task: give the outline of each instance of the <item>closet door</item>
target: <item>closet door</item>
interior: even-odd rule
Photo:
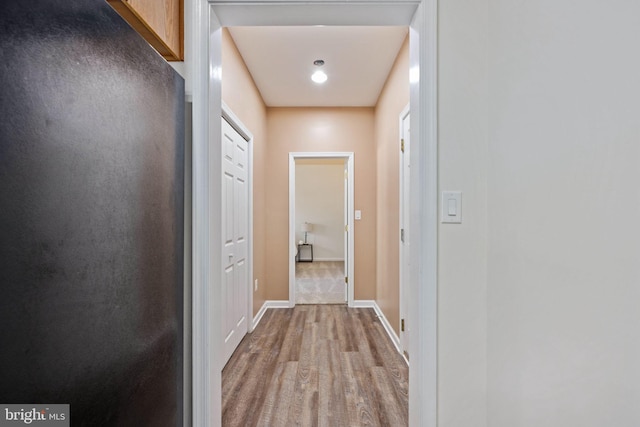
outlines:
[[[223,281],[223,314],[224,362],[226,363],[248,330],[247,316],[250,280],[248,276],[248,228],[249,218],[248,211],[249,207],[248,174],[248,143],[226,120],[222,119],[223,169],[222,167],[223,181],[222,195],[223,201],[223,211],[222,218],[223,232],[222,265],[224,270]]]

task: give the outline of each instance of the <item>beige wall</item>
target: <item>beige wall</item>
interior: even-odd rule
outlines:
[[[354,223],[355,251],[355,299],[376,299],[375,249],[376,245],[376,169],[374,131],[374,108],[268,108],[268,136],[269,146],[266,175],[267,180],[266,209],[268,251],[266,260],[268,267],[268,293],[265,298],[272,300],[288,300],[288,226],[289,222],[288,199],[288,152],[306,152],[353,151],[355,160],[355,209],[362,209],[362,219]]]
[[[259,279],[259,289],[253,295],[254,316],[258,311],[267,297],[266,259],[265,255],[266,249],[265,212],[266,176],[265,163],[267,140],[267,114],[265,105],[259,92],[227,29],[223,29],[222,38],[222,59],[223,67],[222,96],[223,100],[254,136],[253,152],[253,219],[254,225],[253,229],[254,245],[253,251],[254,261],[254,279]]]
[[[378,305],[393,328],[399,334],[400,303],[399,286],[399,169],[400,156],[399,133],[399,117],[402,111],[409,103],[409,42],[408,36],[401,48],[376,105],[375,112],[375,135],[377,158],[377,237],[378,242],[376,258],[377,277],[376,292]]]

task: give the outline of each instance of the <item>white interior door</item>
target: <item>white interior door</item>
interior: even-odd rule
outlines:
[[[409,334],[408,329],[411,324],[408,318],[408,306],[410,297],[409,288],[409,267],[410,235],[409,225],[410,209],[410,138],[410,119],[409,110],[405,109],[401,115],[400,120],[401,130],[400,177],[400,294],[400,306],[401,328],[400,337],[402,350],[408,355],[409,353]]]
[[[222,294],[224,353],[223,363],[226,363],[248,330],[247,311],[249,293],[248,239],[249,207],[248,174],[248,143],[226,120],[222,119],[223,168],[222,173],[222,198],[223,202],[222,211],[222,231],[223,237],[222,260],[223,273]]]

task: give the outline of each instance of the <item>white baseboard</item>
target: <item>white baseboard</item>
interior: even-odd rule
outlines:
[[[373,300],[354,300],[352,306],[350,307],[357,308],[375,308],[376,304],[377,303]]]
[[[322,257],[323,258],[318,257],[314,257],[314,262],[319,261],[317,262],[326,261],[339,261],[343,262],[344,260],[344,258],[340,258]]]
[[[398,336],[388,321],[386,317],[378,305],[375,300],[354,300],[352,307],[357,308],[373,308],[380,320],[385,330],[396,348],[397,351],[404,356],[400,346],[400,340]]]
[[[272,308],[290,308],[289,301],[285,300],[269,300],[265,301],[253,320],[253,326],[252,330],[256,329],[255,328],[261,320],[267,309]]]
[[[400,354],[404,354],[403,353],[400,346],[400,340],[398,336],[390,324],[380,308],[374,300],[374,307],[373,307],[381,321],[382,324],[397,350]]]

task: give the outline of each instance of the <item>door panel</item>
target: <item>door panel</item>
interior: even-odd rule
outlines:
[[[224,238],[223,249],[223,265],[224,269],[223,290],[223,316],[224,358],[225,364],[246,333],[248,325],[247,316],[250,280],[248,276],[248,245],[249,195],[247,179],[248,175],[247,167],[248,163],[248,143],[229,123],[222,119],[223,163],[223,178],[222,199],[224,204],[222,221]]]
[[[224,210],[223,214],[225,219],[223,222],[224,242],[225,248],[233,245],[234,235],[234,193],[233,189],[234,185],[234,179],[233,175],[229,173],[225,173],[223,177],[223,181],[224,191],[223,189],[224,198],[223,196]]]

